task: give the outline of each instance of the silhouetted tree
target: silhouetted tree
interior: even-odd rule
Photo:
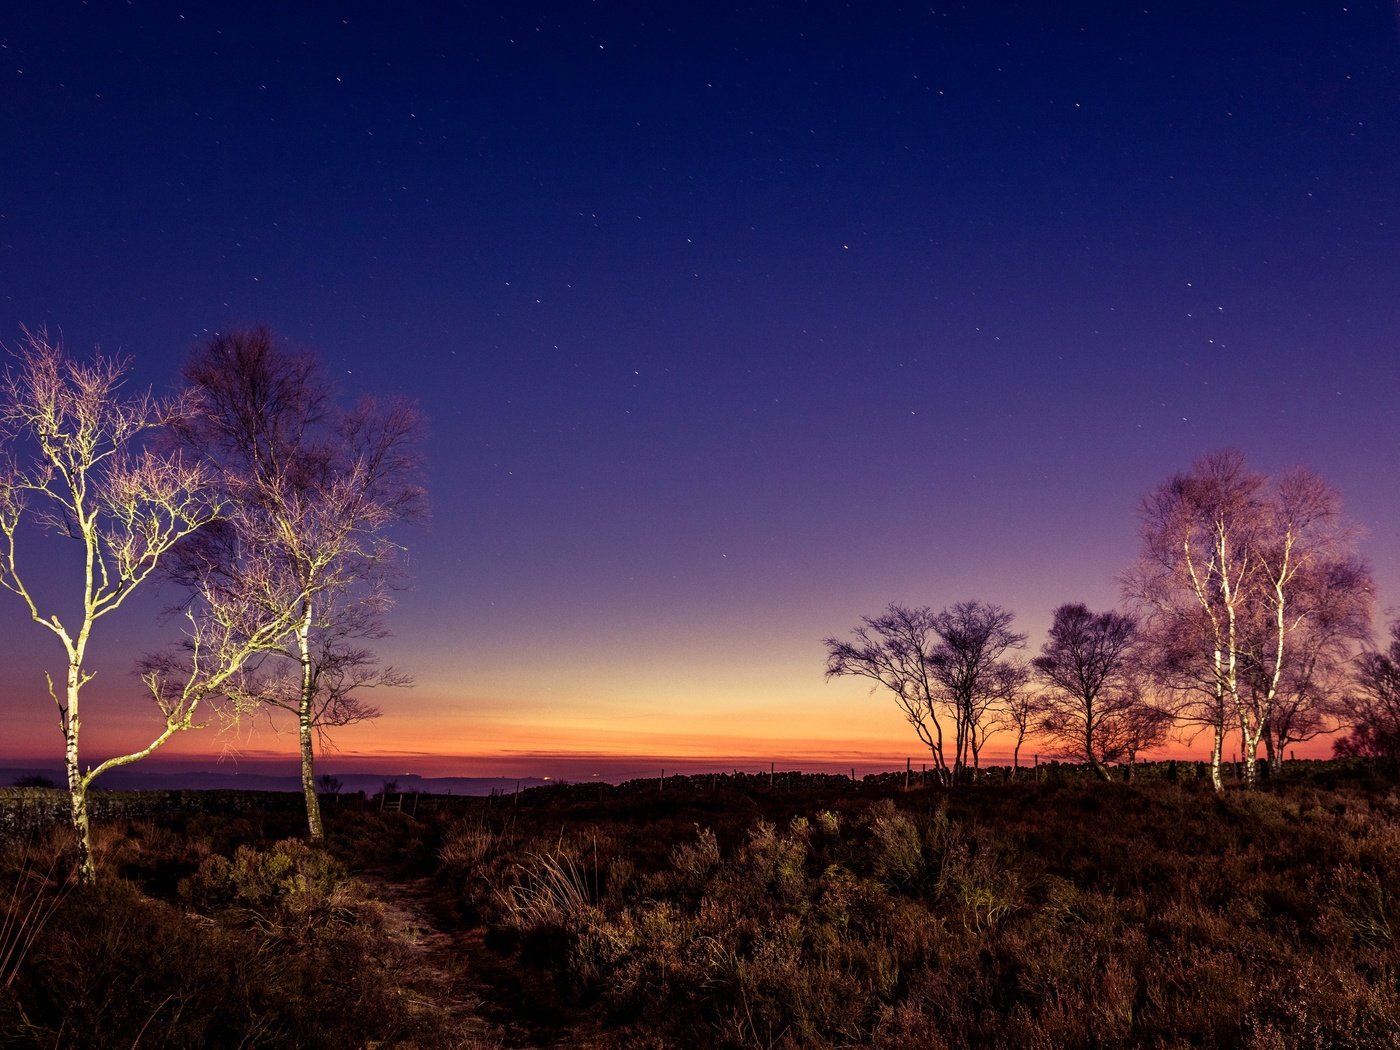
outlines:
[[[876,617],[863,617],[851,642],[829,637],[823,641],[828,653],[826,678],[850,675],[868,678],[892,691],[903,715],[929,750],[940,783],[950,780],[944,749],[944,732],[936,705],[929,662],[932,651],[939,642],[935,627],[935,616],[928,607],[910,608],[892,603],[884,613]]]
[[[1139,700],[1128,679],[1133,645],[1137,635],[1136,621],[1130,616],[1111,611],[1096,614],[1079,602],[1057,607],[1042,653],[1031,662],[1036,676],[1045,686],[1040,727],[1078,757],[1087,761],[1102,780],[1112,779],[1106,763],[1112,760],[1111,742],[1122,734],[1120,725]]]
[[[984,739],[997,725],[1000,708],[1024,686],[1028,674],[1023,667],[1002,659],[1007,650],[1021,646],[1025,637],[1010,630],[1012,614],[995,606],[969,600],[934,614],[927,606],[911,609],[894,603],[879,618],[864,617],[852,643],[829,637],[824,642],[828,653],[827,678],[851,674],[872,679],[892,691],[903,714],[930,752],[941,783],[959,779],[965,771],[976,769]],[[954,731],[954,762],[950,768],[946,758],[943,718],[952,720]]]
[[[376,685],[407,685],[405,675],[380,667],[359,640],[383,637],[382,616],[391,602],[389,588],[399,570],[401,548],[388,536],[392,526],[423,514],[426,500],[417,479],[420,416],[409,403],[364,400],[348,411],[337,406],[328,381],[311,358],[282,350],[264,328],[216,335],[195,354],[185,371],[194,405],[180,438],[186,455],[217,470],[235,513],[183,546],[176,576],[195,586],[215,620],[226,603],[248,601],[245,584],[252,580],[258,601],[293,611],[294,626],[272,651],[290,661],[290,672],[263,662],[228,687],[227,696],[239,707],[268,702],[296,713],[310,838],[318,842],[324,835],[315,785],[314,738],[331,728],[377,716],[378,710],[361,700],[359,690]]]
[[[1012,631],[1013,614],[995,605],[967,600],[942,611],[930,623],[939,640],[928,656],[929,674],[935,685],[935,696],[951,711],[955,727],[955,759],[952,770],[955,781],[965,772],[979,768],[980,750],[1000,708],[1024,686],[1029,675],[1025,667],[1005,659],[1006,652],[1022,647],[1026,636]]]
[[[1092,743],[1098,763],[1106,770],[1111,763],[1126,763],[1131,781],[1139,753],[1158,747],[1165,742],[1176,721],[1176,709],[1162,703],[1160,698],[1147,689],[1142,675],[1134,672],[1125,675],[1110,694],[1099,701],[1104,713]],[[1059,733],[1063,750],[1051,752],[1083,759],[1082,740],[1077,740],[1073,735]],[[1058,727],[1043,722],[1040,728],[1052,736],[1056,736]],[[1072,740],[1080,746],[1070,745]]]
[[[1019,771],[1019,751],[1032,727],[1038,722],[1044,707],[1044,698],[1030,688],[1021,688],[1013,691],[1005,699],[996,717],[993,729],[1011,733],[1013,740],[1013,778]]]
[[[53,789],[58,786],[52,778],[42,774],[24,774],[15,778],[12,786],[21,787]]]
[[[1374,757],[1400,763],[1400,620],[1390,627],[1391,642],[1385,650],[1364,652],[1356,660],[1355,691],[1346,698],[1344,712],[1350,732],[1334,744],[1334,752],[1340,757]]]

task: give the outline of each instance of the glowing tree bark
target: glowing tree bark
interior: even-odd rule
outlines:
[[[1292,630],[1281,673],[1276,679],[1267,663],[1247,661],[1242,678],[1255,697],[1263,695],[1272,687],[1273,697],[1265,725],[1263,741],[1271,772],[1279,773],[1288,747],[1333,731],[1345,718],[1345,698],[1352,690],[1352,673],[1358,648],[1369,641],[1375,588],[1368,566],[1353,556],[1330,557],[1323,555],[1306,564],[1295,581],[1296,594],[1291,603],[1294,612],[1304,612]],[[1256,650],[1267,654],[1270,647],[1261,644]]]
[[[21,598],[32,620],[57,637],[65,657],[61,684],[48,677],[48,691],[58,710],[80,879],[94,879],[87,800],[89,787],[103,772],[147,757],[176,733],[192,728],[206,689],[156,696],[164,724],[146,746],[85,769],[81,765],[82,692],[94,676],[86,665],[92,633],[97,623],[118,610],[151,575],[176,544],[212,520],[220,507],[205,468],[152,450],[146,441],[182,407],[122,391],[125,363],[98,354],[89,363],[74,362],[42,333],[27,334],[0,386],[0,439],[4,460],[0,489],[0,584]],[[81,556],[76,615],[61,616],[20,557],[25,540],[41,530],[76,544]],[[232,672],[231,638],[200,639],[202,661],[213,672]]]
[[[1223,788],[1220,772],[1222,745],[1228,722],[1239,731],[1246,784],[1254,784],[1258,752],[1289,670],[1306,651],[1301,642],[1309,627],[1324,615],[1307,582],[1325,566],[1352,559],[1352,534],[1340,521],[1338,496],[1316,476],[1299,468],[1275,481],[1247,470],[1242,455],[1232,451],[1212,454],[1151,492],[1142,506],[1142,556],[1126,578],[1126,591],[1144,605],[1153,642],[1169,657],[1158,658],[1176,684],[1191,683],[1205,698],[1204,710],[1212,731],[1212,778],[1217,791]]]

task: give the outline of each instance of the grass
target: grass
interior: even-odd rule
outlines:
[[[39,864],[25,857],[14,876],[10,892],[0,911],[0,986],[8,990],[13,984],[35,943],[73,886],[72,880],[60,873],[60,857],[54,853],[41,873]]]
[[[485,925],[516,964],[549,974],[560,996],[598,1016],[620,1046],[842,1047],[1391,1046],[1400,1042],[1400,959],[1394,937],[1400,909],[1400,805],[1392,788],[1367,776],[1328,787],[1287,781],[1220,799],[1189,784],[1019,783],[943,791],[754,792],[719,808],[698,789],[688,797],[668,782],[665,805],[642,784],[585,808],[566,794],[539,795],[491,830],[491,847],[469,861],[445,849],[439,873],[445,892],[462,903],[459,922]],[[576,858],[589,840],[598,844],[587,882],[565,863],[531,868],[552,847]],[[473,835],[482,836],[485,816],[472,814]],[[521,888],[542,906],[518,907]]]
[[[1101,785],[1071,776],[906,791],[900,775],[853,785],[843,778],[697,778],[533,790],[510,800],[450,799],[409,816],[341,805],[328,813],[329,848],[310,849],[276,810],[104,824],[98,830],[105,874],[96,888],[67,887],[55,840],[0,852],[0,880],[12,890],[0,924],[0,1044],[17,1046],[406,1047],[575,1045],[633,1047],[1242,1047],[1246,1048],[1400,1046],[1400,793],[1374,767],[1320,766],[1218,799],[1193,776]],[[399,904],[411,890],[423,896],[432,950],[401,920]]]

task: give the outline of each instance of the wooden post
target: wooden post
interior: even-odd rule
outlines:
[[[906,773],[904,785],[904,790],[907,792],[910,786],[911,768],[911,758],[907,756],[906,759]]]

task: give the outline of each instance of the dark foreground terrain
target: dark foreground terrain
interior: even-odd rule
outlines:
[[[1314,763],[1264,786],[1216,798],[1196,779],[1094,784],[1071,777],[906,790],[902,775],[853,784],[836,777],[710,777],[544,789],[496,799],[420,799],[410,813],[380,809],[374,799],[327,806],[330,841],[323,852],[301,844],[296,810],[283,800],[261,809],[110,820],[100,828],[102,882],[92,889],[65,886],[62,828],[12,844],[0,858],[0,1044],[60,1047],[1069,1047],[1400,1047],[1400,798],[1385,770]]]

